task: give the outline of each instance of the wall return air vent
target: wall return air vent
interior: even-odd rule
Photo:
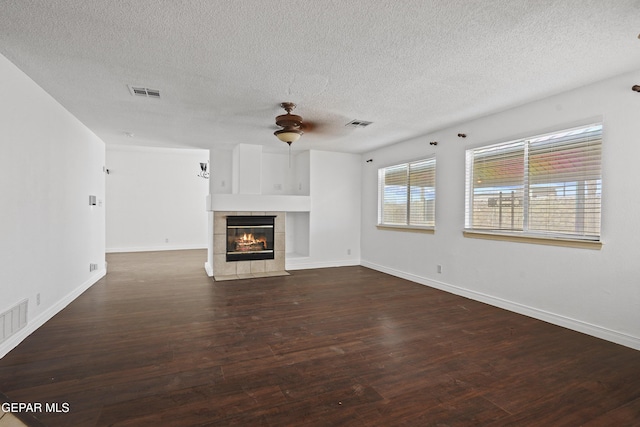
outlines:
[[[129,90],[131,95],[158,99],[160,98],[160,94],[159,90],[155,89],[145,88],[147,87],[128,85]]]
[[[28,300],[24,300],[8,310],[0,314],[0,343],[1,343],[13,335],[26,326],[27,322]],[[39,293],[38,295],[38,304],[39,302]]]

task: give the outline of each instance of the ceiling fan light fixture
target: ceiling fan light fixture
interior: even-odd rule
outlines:
[[[298,140],[303,133],[301,130],[293,128],[286,128],[274,132],[274,135],[280,140],[290,145]]]

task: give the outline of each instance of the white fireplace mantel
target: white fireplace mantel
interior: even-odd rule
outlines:
[[[311,200],[310,196],[288,195],[271,195],[249,194],[211,194],[207,196],[207,211],[271,211],[294,212],[310,212]]]

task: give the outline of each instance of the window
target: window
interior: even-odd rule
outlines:
[[[379,169],[379,207],[378,224],[382,226],[393,226],[409,228],[433,228],[435,224],[435,156],[421,160],[387,167]]]
[[[466,196],[465,229],[469,231],[479,231],[520,234],[528,236],[600,241],[601,193],[601,156],[602,124],[594,124],[587,126],[469,150],[466,153]]]

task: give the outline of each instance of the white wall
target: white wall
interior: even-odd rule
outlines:
[[[207,248],[207,222],[206,199],[209,189],[209,180],[197,176],[200,171],[199,163],[208,161],[209,150],[158,148],[118,146],[108,146],[106,153],[108,172],[106,185],[106,252],[120,252]]]
[[[0,344],[0,358],[105,274],[105,218],[104,143],[8,60],[0,55],[0,118],[0,192],[2,203],[0,213],[0,314],[23,300],[28,300],[28,323],[26,327]],[[96,195],[100,205],[89,206],[89,195]],[[89,263],[98,264],[98,270],[89,272]],[[40,305],[37,304],[36,294],[40,294]]]
[[[263,152],[262,155],[263,164],[262,169],[262,183],[261,194],[268,195],[290,195],[295,194],[293,187],[294,178],[296,169],[295,157],[292,155],[290,159],[288,155]]]
[[[261,194],[266,195],[309,195],[309,150],[301,151],[293,150],[291,155],[280,153],[261,152],[261,174],[260,178]],[[233,150],[225,149],[212,149],[210,153],[211,171],[210,194],[231,194],[234,177],[234,161]]]
[[[293,157],[292,162],[294,169],[292,184],[292,194],[299,195],[310,195],[311,187],[310,180],[311,176],[310,172],[311,168],[310,152],[308,150],[297,154]]]
[[[238,144],[233,150],[233,166],[232,193],[237,194],[261,194],[262,160],[262,146],[249,144]]]
[[[406,142],[365,154],[362,159],[374,158],[363,167],[362,220],[362,251],[363,265],[535,317],[635,348],[640,349],[640,246],[637,241],[640,234],[640,200],[634,187],[640,180],[640,172],[636,163],[640,156],[640,94],[631,91],[631,85],[640,83],[640,71],[526,105]],[[602,250],[594,250],[472,239],[461,236],[464,225],[465,149],[587,123],[601,119],[604,125],[603,150]],[[383,166],[432,154],[437,155],[436,231],[434,235],[382,230],[377,230],[377,169]],[[461,132],[469,135],[465,140],[456,136]],[[444,268],[442,274],[436,273],[438,263]],[[428,145],[428,141],[439,141],[436,147]]]
[[[361,201],[360,197],[361,183],[361,159],[359,155],[311,150],[309,179],[311,202],[311,209],[309,215],[309,257],[290,267],[294,268],[313,268],[360,264],[360,231]]]
[[[210,149],[210,194],[232,194],[232,186],[233,174],[232,170],[233,158],[233,154],[232,150],[216,149]]]

